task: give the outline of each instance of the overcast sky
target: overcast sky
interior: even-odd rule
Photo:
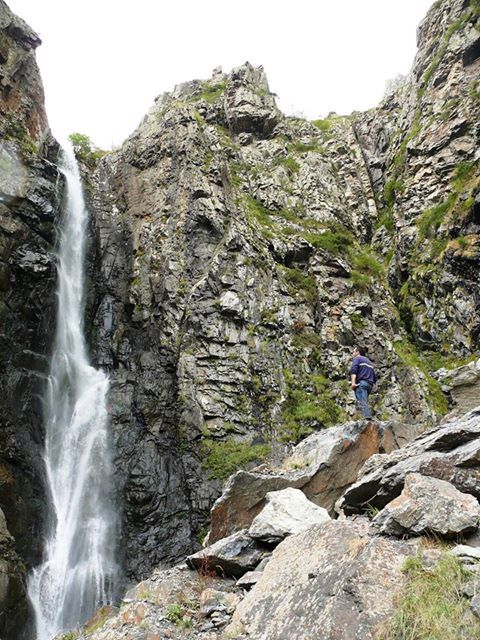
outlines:
[[[41,36],[43,43],[36,53],[44,83],[50,124],[58,137],[77,130],[88,135],[103,149],[119,144],[134,130],[156,96],[172,89],[175,84],[196,78],[209,78],[214,67],[221,66],[225,72],[247,60],[256,65],[264,65],[271,90],[278,94],[280,107],[288,114],[301,114],[313,119],[334,111],[342,114],[375,106],[381,98],[387,80],[410,69],[416,49],[416,29],[433,0],[297,0],[284,4],[276,0],[124,0],[7,0],[12,10],[27,21]]]

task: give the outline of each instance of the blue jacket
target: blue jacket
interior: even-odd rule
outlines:
[[[358,384],[361,380],[365,380],[373,385],[377,380],[374,368],[372,363],[367,357],[363,356],[357,356],[353,358],[352,364],[350,370],[350,375],[356,375],[356,381]]]

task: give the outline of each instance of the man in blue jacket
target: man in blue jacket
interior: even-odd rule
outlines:
[[[373,387],[377,380],[373,364],[365,355],[365,351],[363,348],[356,346],[353,352],[353,358],[350,370],[351,380],[351,386],[355,393],[358,408],[362,411],[363,417],[369,419],[372,417],[368,402],[368,397]]]

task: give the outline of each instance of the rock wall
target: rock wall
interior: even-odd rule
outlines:
[[[50,134],[43,104],[43,91],[34,52],[40,41],[35,33],[0,0],[0,378],[0,506],[5,515],[9,531],[5,528],[1,543],[2,585],[0,596],[0,633],[5,640],[18,639],[20,631],[25,629],[26,604],[24,591],[25,567],[16,554],[10,533],[14,537],[16,550],[28,566],[37,562],[41,551],[43,508],[45,498],[41,457],[43,438],[40,397],[43,392],[54,323],[55,307],[55,270],[52,254],[55,237],[54,222],[58,209],[57,193],[58,173],[54,161],[58,150]],[[13,612],[12,597],[16,604]]]
[[[285,116],[277,109],[263,70],[246,64],[225,75],[217,68],[210,80],[189,82],[160,97],[129,140],[102,161],[95,175],[92,198],[95,221],[94,283],[90,316],[97,363],[112,371],[112,418],[116,435],[119,483],[125,496],[125,530],[128,573],[142,576],[153,564],[181,556],[200,532],[223,479],[237,467],[280,456],[285,448],[310,433],[354,413],[353,403],[345,378],[354,342],[365,344],[381,375],[373,406],[379,418],[431,424],[448,410],[447,398],[429,371],[478,351],[478,152],[476,148],[479,103],[477,94],[478,12],[476,2],[436,2],[419,29],[419,48],[412,74],[375,109],[365,113],[310,122]]]

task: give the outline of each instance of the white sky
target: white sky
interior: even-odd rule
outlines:
[[[375,106],[381,99],[387,80],[410,69],[416,49],[416,28],[434,0],[296,0],[282,3],[277,0],[133,0],[7,0],[11,9],[30,24],[41,36],[43,43],[36,53],[44,81],[50,125],[58,137],[76,131],[87,134],[100,147],[107,148],[120,143],[134,130],[156,96],[172,89],[175,84],[196,78],[209,78],[214,67],[221,65],[226,72],[248,60],[255,65],[264,65],[271,90],[278,94],[280,109],[289,114],[302,114],[309,118],[321,117],[332,111],[346,113]]]

